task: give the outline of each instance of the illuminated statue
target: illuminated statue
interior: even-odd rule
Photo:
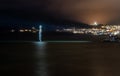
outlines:
[[[39,28],[39,41],[42,42],[42,25],[40,25]]]

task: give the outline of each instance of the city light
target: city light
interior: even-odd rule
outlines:
[[[13,32],[17,32],[16,31],[23,33],[27,32],[32,33],[37,33],[39,30],[34,27],[30,28],[22,28],[21,30],[21,28],[17,30],[12,29],[9,31]]]
[[[96,22],[94,22],[94,25],[98,25],[98,23]]]
[[[95,25],[95,27],[87,28],[66,28],[60,29],[62,30],[58,29],[55,30],[57,31],[55,32],[70,32],[74,34],[83,34],[96,35],[111,35],[109,34],[116,35],[120,35],[120,25],[104,25],[100,24],[102,25],[96,27]],[[97,25],[98,25],[96,21],[95,23]],[[58,31],[57,30],[58,30],[59,30]]]
[[[21,29],[18,31],[23,32],[25,31]]]
[[[11,32],[15,32],[14,28],[13,30],[12,28]]]

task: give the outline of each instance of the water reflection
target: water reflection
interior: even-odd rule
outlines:
[[[120,74],[120,48],[120,44],[113,43],[113,44],[109,43],[105,44],[106,43],[97,44],[99,43],[77,43],[71,42],[73,43],[64,42],[58,43],[60,42],[52,42],[54,43],[48,42],[49,43],[43,42],[2,42],[4,43],[0,43],[0,55],[1,60],[0,71],[4,73],[5,74],[0,73],[0,76],[43,76],[119,76]]]
[[[46,43],[44,42],[35,42],[36,48],[35,59],[36,57],[36,71],[35,69],[36,76],[48,76],[47,63],[46,55],[47,57],[46,52]]]

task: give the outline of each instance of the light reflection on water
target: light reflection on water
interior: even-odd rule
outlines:
[[[2,75],[0,73],[0,76],[8,76],[8,75],[4,75],[9,73],[9,75],[10,76],[119,76],[120,74],[120,44],[118,43],[88,43],[68,42],[60,42],[62,43],[56,42],[2,42],[0,45],[0,49],[1,63],[3,63],[0,67],[0,71],[4,71],[5,73]]]
[[[48,76],[47,64],[46,59],[46,55],[47,57],[46,52],[46,43],[44,42],[35,42],[36,47],[36,51],[35,56],[37,61],[36,64],[36,68],[35,73],[36,71],[36,76]]]
[[[118,44],[110,45],[112,44],[101,44],[93,43],[93,44],[86,42],[78,43],[74,42],[70,43],[66,42],[58,43],[60,42],[35,42],[35,46],[36,50],[35,56],[37,60],[36,65],[36,75],[34,76],[112,76],[112,72],[113,73],[116,71],[118,74],[118,70],[115,70],[114,67],[116,63],[115,63],[111,60],[114,59],[120,58],[120,57],[116,57],[117,53],[120,54]],[[47,68],[49,67],[53,69],[51,69]],[[48,74],[48,72],[50,73],[52,74]],[[47,57],[48,55],[49,57],[49,58]],[[120,66],[118,65],[117,65],[118,67]],[[118,63],[120,63],[119,61]]]

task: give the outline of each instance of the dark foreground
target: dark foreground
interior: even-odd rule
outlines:
[[[0,76],[120,76],[120,43],[96,43],[88,42],[90,43],[72,42],[50,42],[46,43],[34,42],[0,42]]]

